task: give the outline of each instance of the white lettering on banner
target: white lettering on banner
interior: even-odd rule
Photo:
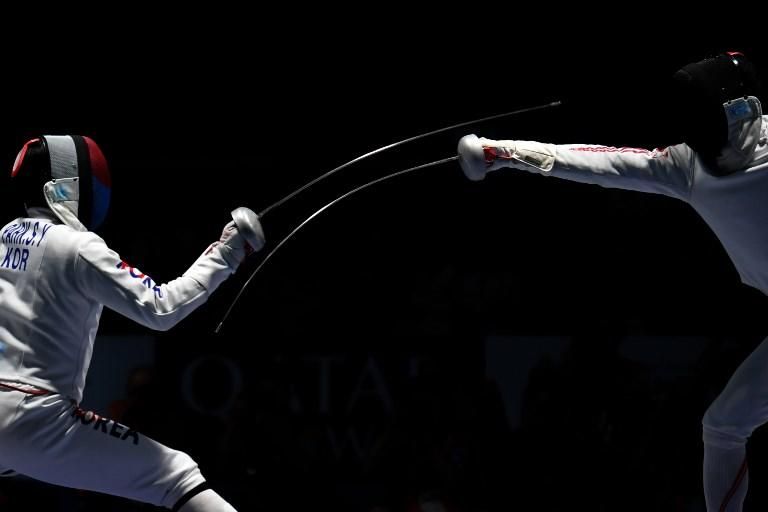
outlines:
[[[386,413],[391,414],[394,409],[390,392],[379,366],[373,357],[369,357],[359,377],[358,382],[350,399],[348,405],[348,411],[352,411],[362,398],[365,396],[376,398],[380,401],[383,408]]]
[[[226,415],[234,406],[243,386],[243,378],[239,366],[229,358],[222,356],[211,355],[200,357],[191,362],[185,369],[182,376],[182,393],[185,401],[190,408],[199,413],[220,416]],[[225,371],[229,393],[222,394],[220,402],[213,404],[205,404],[196,393],[195,382],[198,378],[197,374],[202,370],[205,365],[213,365]]]
[[[394,359],[370,354],[355,355],[341,354],[316,354],[309,356],[293,358],[275,354],[272,365],[282,370],[274,375],[282,375],[276,385],[287,391],[285,409],[298,418],[306,416],[322,418],[329,453],[337,461],[364,465],[381,453],[389,434],[390,418],[394,415],[396,400],[395,390],[403,388],[403,382],[419,378],[423,359],[416,355],[403,355]],[[208,354],[190,361],[182,371],[181,390],[185,405],[197,413],[222,417],[231,412],[245,386],[243,363],[218,354]],[[251,378],[258,382],[260,372],[255,372]],[[375,421],[371,422],[370,411],[376,415]]]
[[[346,411],[350,412],[366,399],[378,402],[385,413],[389,414],[393,412],[393,400],[389,385],[381,368],[381,363],[372,355],[367,355],[358,373],[355,386],[351,388],[346,403]],[[317,412],[324,415],[332,415],[335,403],[331,395],[331,389],[339,389],[333,384],[335,372],[350,372],[350,366],[357,367],[359,363],[353,357],[337,355],[318,355],[304,359],[317,368],[318,373],[317,402]],[[418,377],[420,365],[420,357],[410,356],[406,360],[406,371],[404,376],[410,379]],[[295,393],[291,398],[293,410],[297,413],[312,412],[305,411],[301,405],[303,402]]]
[[[327,415],[331,413],[331,401],[330,380],[332,367],[333,363],[339,363],[343,362],[343,358],[339,356],[318,356],[316,360],[319,362],[319,371],[318,376],[319,380],[318,393],[318,409],[321,414]]]

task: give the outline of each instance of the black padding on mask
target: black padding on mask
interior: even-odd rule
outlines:
[[[93,192],[92,177],[90,159],[87,145],[82,136],[76,135],[71,135],[76,149],[78,168],[79,191],[78,212],[78,218],[88,229],[92,229]]]
[[[670,117],[681,140],[705,158],[715,158],[727,142],[728,132],[727,122],[723,108],[725,102],[742,97],[759,94],[759,81],[754,67],[744,56],[723,54],[716,57],[689,64],[682,68],[673,75],[673,110]]]

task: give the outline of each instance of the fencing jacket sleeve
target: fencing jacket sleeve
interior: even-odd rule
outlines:
[[[688,201],[692,184],[694,157],[693,153],[687,145],[671,146],[662,150],[575,144],[565,145],[545,144],[546,148],[554,155],[554,162],[551,170],[543,172],[536,168],[519,164],[519,168],[572,181],[599,185],[605,187],[660,194]]]
[[[80,245],[76,260],[76,275],[84,293],[113,310],[147,327],[160,331],[168,330],[207,300],[208,296],[233,272],[243,257],[242,251],[218,242],[211,244],[182,276],[167,283],[157,283],[150,277],[123,260],[96,235],[90,233],[87,241]]]

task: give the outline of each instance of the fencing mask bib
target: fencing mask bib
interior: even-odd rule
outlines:
[[[111,179],[106,160],[99,146],[91,138],[77,135],[55,136],[47,135],[29,141],[23,147],[15,160],[12,172],[12,180],[23,199],[27,209],[34,207],[48,207],[65,224],[79,231],[95,230],[102,224],[106,217],[110,202]]]

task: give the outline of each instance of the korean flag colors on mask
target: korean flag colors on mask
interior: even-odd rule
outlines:
[[[75,135],[67,135],[61,136],[47,135],[37,139],[33,139],[26,143],[16,158],[12,173],[14,179],[24,179],[44,186],[39,192],[43,194],[48,205],[63,222],[78,230],[94,230],[104,222],[108,211],[111,193],[111,178],[106,160],[99,146],[90,137]],[[35,150],[39,153],[40,147],[47,158],[43,157],[34,165],[27,162]],[[38,173],[42,176],[21,176]]]

